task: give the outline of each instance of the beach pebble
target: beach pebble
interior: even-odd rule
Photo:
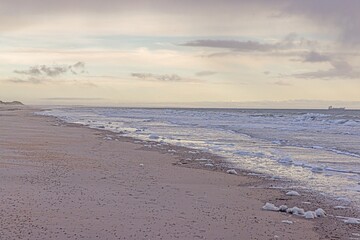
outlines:
[[[263,210],[274,211],[279,211],[279,208],[274,205],[275,204],[269,203],[267,202],[262,208]]]
[[[231,174],[237,175],[238,174],[236,170],[234,169],[230,169],[226,171],[226,173]]]
[[[213,167],[214,165],[210,163],[205,164],[206,167]]]
[[[304,217],[307,219],[312,219],[316,218],[316,213],[313,211],[308,211],[304,213]]]
[[[287,220],[282,220],[282,223],[291,224],[293,224],[293,221]]]
[[[348,219],[344,220],[344,223],[351,224],[360,224],[360,219],[354,218],[346,218]]]
[[[288,209],[287,205],[282,205],[279,207],[279,211],[282,212],[286,212],[287,208]]]
[[[319,209],[315,210],[315,213],[317,217],[325,217],[326,216],[326,212],[321,208],[317,208]]]
[[[145,165],[143,164],[139,164],[140,167],[143,167]]]
[[[300,194],[298,192],[294,191],[290,191],[286,193],[286,195],[291,196],[300,196]]]

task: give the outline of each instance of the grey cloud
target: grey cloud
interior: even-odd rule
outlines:
[[[312,47],[317,46],[318,42],[309,40],[299,36],[295,33],[291,33],[287,35],[282,40],[274,43],[263,43],[256,41],[249,41],[227,40],[214,40],[206,39],[190,41],[179,45],[181,46],[190,47],[202,47],[222,49],[228,49],[233,52],[228,52],[214,53],[207,56],[212,57],[216,57],[230,55],[234,52],[268,52],[281,50],[285,50],[302,47]]]
[[[137,78],[147,80],[151,80],[167,82],[178,82],[183,80],[181,77],[175,74],[161,74],[143,73],[132,73],[131,76]]]
[[[60,1],[56,0],[2,0],[0,10],[3,26],[7,28],[15,22],[20,22],[24,26],[34,21],[43,21],[41,15],[49,15],[53,17],[55,15],[78,14],[87,14],[91,13],[104,14],[110,13],[123,14],[138,12],[158,15],[162,14],[173,15],[180,13],[185,17],[191,16],[197,16],[198,23],[193,24],[211,23],[215,24],[225,20],[234,19],[240,15],[245,15],[252,16],[256,13],[262,17],[267,15],[269,21],[275,16],[278,18],[297,17],[299,16],[323,28],[328,26],[332,30],[338,31],[340,39],[344,42],[350,44],[360,44],[360,15],[358,14],[360,7],[360,0],[275,0],[271,1],[265,0],[225,0],[221,1],[215,0],[199,0],[195,1],[187,0],[180,1],[158,0],[149,1],[145,0],[132,1],[126,0],[80,0],[76,1],[70,0],[64,0]],[[228,27],[232,23],[225,22],[224,26]],[[249,19],[249,25],[250,25],[253,19]],[[11,19],[5,22],[6,18]],[[188,16],[184,14],[188,12]],[[211,20],[208,16],[212,16]],[[265,26],[272,26],[267,24]]]
[[[196,76],[200,77],[213,75],[217,74],[217,72],[211,71],[203,71],[195,73]]]
[[[331,67],[331,68],[327,70],[321,70],[313,72],[309,72],[297,74],[293,74],[292,76],[294,77],[308,79],[323,79],[328,80],[338,78],[344,78],[353,79],[360,78],[360,71],[357,71],[353,69],[353,68],[348,62],[344,61],[332,61],[331,63],[330,61]]]
[[[31,67],[27,70],[14,70],[14,73],[27,75],[36,76],[37,76],[41,75],[41,71],[36,67]]]
[[[60,65],[48,66],[46,65],[32,66],[27,70],[14,70],[14,73],[25,75],[33,77],[49,77],[54,78],[52,77],[57,77],[64,74],[69,73],[76,75],[80,73],[84,73],[85,71],[85,63],[83,62],[78,62],[72,65]]]
[[[196,41],[192,41],[182,44],[179,45],[183,46],[200,47],[219,48],[230,49],[238,51],[269,51],[274,49],[274,45],[268,44],[263,44],[258,42],[252,41],[246,41],[226,40],[194,40]]]
[[[20,77],[8,79],[7,82],[15,83],[20,84],[40,84],[50,80],[68,73],[75,75],[80,74],[85,72],[85,62],[78,62],[72,65],[51,65],[53,66],[43,65],[32,66],[25,70],[14,70],[14,74],[15,73],[19,75],[23,75],[25,77]]]
[[[56,66],[50,67],[43,65],[39,67],[41,73],[44,75],[51,77],[56,77],[65,73],[68,72],[69,68],[70,67],[64,66]]]
[[[331,61],[331,57],[327,55],[324,55],[314,51],[313,51],[306,53],[304,56],[303,62],[324,62]]]
[[[297,15],[302,16],[317,23],[319,26],[326,27],[335,27],[338,31],[340,40],[344,43],[352,45],[356,45],[360,44],[360,15],[358,14],[360,7],[360,1],[356,0],[348,0],[344,1],[334,0],[315,0],[317,1],[307,0],[303,1],[291,0],[286,4],[282,7],[281,12],[285,15],[290,15],[288,16]]]

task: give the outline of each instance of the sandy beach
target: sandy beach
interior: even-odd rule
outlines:
[[[330,217],[309,220],[285,213],[265,211],[261,207],[267,202],[301,206],[301,202],[309,200],[310,196],[295,199],[287,196],[281,190],[261,188],[265,180],[243,174],[233,175],[220,171],[211,171],[199,168],[185,167],[179,164],[181,156],[145,148],[142,143],[119,137],[106,132],[62,123],[55,118],[33,115],[34,109],[18,107],[0,107],[0,239],[8,240],[15,239],[146,239],[359,239],[359,225],[349,225]],[[331,211],[328,206],[321,206],[326,210]],[[323,203],[317,202],[317,207]]]

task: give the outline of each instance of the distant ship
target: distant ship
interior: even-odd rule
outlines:
[[[329,105],[328,110],[335,111],[344,111],[345,109],[345,107],[338,108],[332,107],[334,106],[330,106]]]

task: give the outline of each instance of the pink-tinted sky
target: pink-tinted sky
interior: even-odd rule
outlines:
[[[85,104],[138,105],[184,103],[189,106],[206,102],[206,106],[217,105],[227,102],[242,102],[241,107],[261,102],[267,106],[321,107],[330,103],[360,107],[360,59],[359,55],[360,43],[360,0],[329,0],[305,1],[295,0],[253,1],[229,0],[217,1],[211,0],[187,1],[155,0],[151,1],[79,0],[46,1],[38,0],[1,0],[0,8],[0,99],[9,100],[15,99],[34,104]]]

